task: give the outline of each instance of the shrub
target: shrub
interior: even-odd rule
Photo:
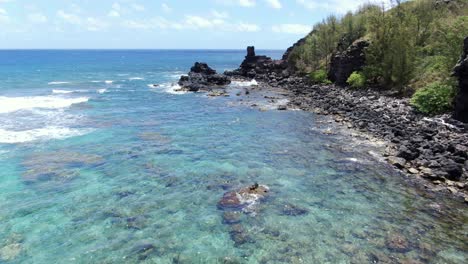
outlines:
[[[430,84],[423,88],[416,91],[416,93],[412,96],[411,101],[411,105],[421,112],[432,115],[437,114],[443,113],[450,110],[452,108],[452,104],[455,94],[453,87],[439,82],[434,83]]]
[[[331,81],[327,79],[327,72],[324,70],[318,70],[316,71],[311,73],[310,76],[311,80],[316,83],[325,84],[329,84],[333,83]]]
[[[366,79],[364,75],[358,72],[353,72],[349,77],[347,80],[347,82],[351,87],[356,88],[360,88],[364,87],[365,83],[366,83]]]

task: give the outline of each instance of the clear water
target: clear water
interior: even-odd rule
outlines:
[[[264,111],[233,103],[236,97],[209,98],[201,94],[174,94],[170,85],[196,61],[206,61],[219,71],[235,68],[243,59],[245,51],[0,51],[0,263],[344,263],[455,263],[467,263],[467,205],[418,189],[410,184],[400,175],[371,155],[373,148],[346,135],[322,133],[324,129],[337,130],[312,113],[296,111]],[[233,226],[223,222],[223,211],[216,206],[225,192],[250,185],[256,182],[270,186],[270,196],[256,205],[257,214],[242,214],[239,225]],[[247,240],[235,243],[231,231],[240,227]],[[291,206],[302,209],[296,214],[283,210]],[[264,51],[275,58],[282,56],[280,51]],[[399,240],[404,244],[402,248],[392,246],[392,241]],[[155,89],[147,84],[160,84]]]

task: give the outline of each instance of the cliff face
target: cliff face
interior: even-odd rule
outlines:
[[[365,49],[369,46],[369,42],[365,40],[358,40],[342,52],[337,52],[332,59],[328,75],[329,80],[335,83],[340,86],[347,86],[347,80],[351,74],[355,71],[360,71],[365,65]]]
[[[466,37],[464,41],[464,48],[462,56],[459,61],[454,70],[454,74],[458,79],[459,83],[458,92],[455,101],[454,118],[458,120],[463,122],[468,123],[468,37]]]

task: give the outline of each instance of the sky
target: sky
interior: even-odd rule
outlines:
[[[309,32],[314,24],[330,14],[342,15],[349,10],[354,10],[370,0],[200,0],[0,0],[0,49],[178,49],[242,49],[249,45],[254,45],[260,49],[285,49]]]

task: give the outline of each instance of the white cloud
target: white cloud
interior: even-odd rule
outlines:
[[[100,31],[106,29],[108,26],[109,25],[105,22],[97,18],[88,17],[86,20],[86,29],[89,31]]]
[[[224,20],[218,18],[212,19],[205,18],[200,16],[186,15],[184,23],[187,27],[196,29],[207,28],[213,28],[213,27],[221,25],[225,23]]]
[[[122,26],[130,29],[147,30],[161,29],[164,30],[168,29],[181,30],[206,30],[206,29],[230,32],[256,32],[262,30],[259,26],[255,24],[246,23],[242,22],[238,23],[230,23],[218,17],[214,16],[205,17],[194,15],[187,15],[180,21],[170,21],[162,17],[155,17],[150,19],[138,20],[126,20],[121,23]]]
[[[31,13],[33,14],[28,14],[28,20],[32,22],[37,24],[46,23],[48,20],[46,16],[41,13]]]
[[[256,5],[256,4],[255,0],[239,0],[239,4],[242,6],[247,7],[252,7]]]
[[[297,24],[282,24],[280,25],[276,25],[272,27],[272,31],[278,33],[295,34],[300,35],[304,35],[309,33],[312,29],[313,28],[309,25]]]
[[[387,6],[389,6],[392,0],[331,0],[327,1],[313,0],[296,0],[297,3],[308,9],[313,10],[324,10],[343,14],[349,11],[355,11],[361,6],[369,3],[384,4]]]
[[[68,13],[62,10],[57,11],[57,16],[65,22],[76,26],[85,30],[92,31],[101,31],[107,29],[109,26],[109,24],[103,20],[93,17],[85,17],[87,18],[82,17],[77,14],[73,13]]]
[[[261,30],[261,29],[258,25],[254,24],[244,23],[240,23],[234,26],[236,26],[236,31],[245,32],[257,32]]]
[[[112,7],[107,16],[112,17],[120,17],[121,5],[118,3],[114,3],[113,2]]]
[[[119,11],[121,10],[121,5],[118,3],[113,3],[112,5],[112,9]]]
[[[108,16],[111,17],[120,17],[120,13],[116,10],[111,10],[110,12],[109,10]]]
[[[280,1],[278,0],[265,0],[270,6],[271,7],[277,9],[281,9],[282,7],[282,5]]]
[[[133,10],[141,12],[141,11],[145,11],[146,8],[142,5],[138,4],[132,4],[131,6]]]
[[[254,0],[217,0],[215,1],[221,4],[230,5],[236,5],[244,7],[252,7],[256,6],[256,1]]]
[[[161,5],[162,11],[166,13],[170,13],[172,12],[172,8],[165,3],[162,3]]]
[[[62,10],[58,10],[60,11],[57,11],[57,16],[66,22],[71,24],[78,25],[82,23],[81,19],[78,15],[70,13],[68,13]]]
[[[216,10],[212,10],[211,13],[212,16],[217,18],[224,19],[229,18],[229,14],[226,12],[220,12]]]
[[[10,19],[7,12],[6,11],[6,10],[0,8],[0,24],[4,23],[8,23],[10,20]]]

